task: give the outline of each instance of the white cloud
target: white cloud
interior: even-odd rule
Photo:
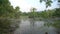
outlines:
[[[13,4],[14,7],[19,6],[20,7],[22,12],[28,12],[29,11],[31,7],[35,7],[36,9],[41,11],[42,10],[46,9],[45,6],[44,2],[42,3],[39,2],[39,0],[10,0],[12,6]],[[56,7],[56,3],[57,2],[53,3],[52,7],[49,7],[49,9],[55,8]]]
[[[13,4],[14,7],[19,6],[23,12],[25,11],[29,11],[30,7],[31,9],[31,5],[29,5],[26,1],[22,0],[10,0],[12,6]]]

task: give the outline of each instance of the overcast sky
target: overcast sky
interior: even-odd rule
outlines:
[[[44,2],[42,3],[39,2],[39,0],[8,0],[12,3],[10,4],[14,6],[13,7],[19,6],[21,11],[23,12],[27,12],[30,11],[31,8],[34,7],[39,11],[47,9],[45,7],[45,3]],[[51,9],[58,7],[57,6],[57,1],[55,1],[53,2],[51,7],[48,8]]]

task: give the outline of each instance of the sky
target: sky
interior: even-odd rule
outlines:
[[[29,12],[32,7],[36,8],[38,10],[36,11],[41,11],[46,9],[45,2],[40,3],[39,0],[8,0],[10,1],[12,6],[14,7],[19,6],[21,11],[24,12]],[[52,6],[50,7],[47,8],[49,9],[53,9],[57,7],[57,1],[53,1]]]

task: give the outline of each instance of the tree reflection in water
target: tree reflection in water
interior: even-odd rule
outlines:
[[[18,22],[17,21],[13,19],[14,20],[8,19],[4,18],[6,19],[0,19],[0,34],[13,34],[14,30],[15,31],[18,26]]]
[[[30,21],[30,25],[34,28],[35,24],[35,20],[32,18]]]
[[[56,20],[52,20],[54,21],[50,22],[51,20],[44,24],[46,26],[50,27],[51,26],[55,28],[56,28],[56,33],[59,34],[60,34],[60,20],[58,19]]]

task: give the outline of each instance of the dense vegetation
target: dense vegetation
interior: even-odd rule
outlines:
[[[12,7],[9,1],[10,0],[0,0],[0,34],[11,34],[9,33],[13,31],[11,29],[13,28],[10,26],[12,22],[11,23],[9,19],[11,18],[15,18],[13,19],[18,18],[20,18],[20,13],[18,5],[14,10],[13,5]]]
[[[16,17],[15,18],[19,17],[20,13],[18,5],[14,10],[13,5],[12,7],[9,1],[10,0],[0,0],[0,19],[2,17],[3,18],[7,17],[10,18]]]
[[[58,8],[50,10],[38,11],[34,10],[36,9],[34,8],[30,11],[32,12],[24,13],[22,14],[26,14],[24,15],[29,16],[29,18],[34,18],[34,17],[38,18],[42,18],[40,17],[45,18],[56,18],[60,17],[60,8]]]
[[[16,8],[15,6],[15,10],[11,4],[10,4],[9,0],[0,0],[0,34],[7,34],[9,33],[9,31],[11,32],[11,30],[9,30],[11,27],[10,24],[11,26],[11,22],[7,19],[10,18],[17,19],[21,17],[19,16],[28,16],[30,18],[48,18],[46,19],[51,18],[60,18],[60,7],[58,8],[57,8],[50,10],[38,11],[36,11],[36,8],[32,8],[31,11],[32,12],[24,13],[26,12],[22,13],[19,9],[21,9],[17,6]],[[48,0],[50,1],[46,1],[46,8],[49,6],[51,6],[52,1]],[[56,26],[57,25],[55,24],[60,25],[58,21],[58,24],[57,22],[52,26]],[[59,0],[57,1],[60,2]],[[42,2],[42,1],[41,0],[41,2]],[[59,27],[60,27],[60,26],[59,25]],[[7,33],[7,32],[8,32],[8,33]]]
[[[48,18],[55,18],[60,17],[60,5],[60,0],[56,0],[58,1],[58,4],[57,4],[59,7],[59,8],[57,8],[50,10],[38,11],[36,11],[36,8],[32,8],[30,12],[25,14],[28,14],[28,16],[33,18],[36,17]],[[52,5],[50,4],[54,2],[51,0],[40,0],[40,2],[44,1],[46,4],[46,8],[47,10],[48,6],[50,7]]]

